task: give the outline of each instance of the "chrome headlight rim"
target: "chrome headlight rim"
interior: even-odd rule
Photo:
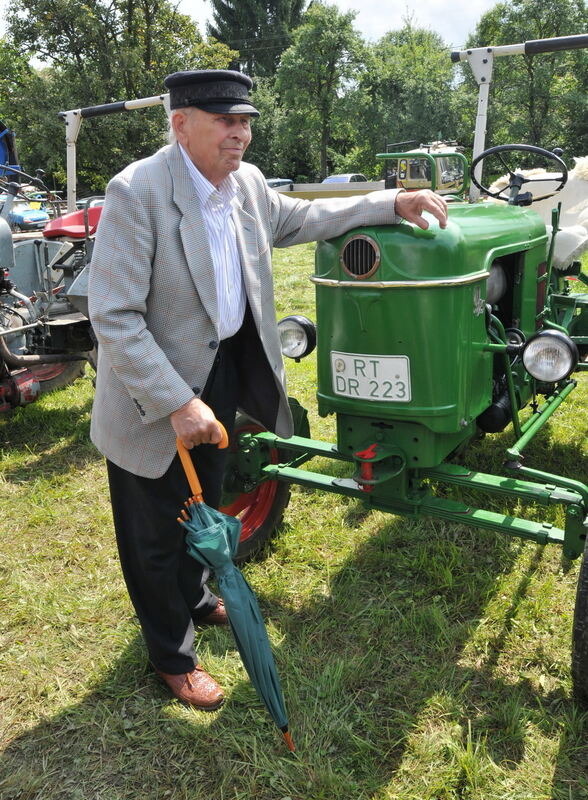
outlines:
[[[579,352],[577,346],[570,337],[561,331],[553,329],[547,329],[538,332],[528,339],[523,349],[522,356],[523,365],[526,370],[534,379],[543,383],[556,383],[566,379],[576,369],[579,359]],[[567,351],[567,366],[563,369],[547,374],[545,364],[538,363],[537,354],[541,354],[540,348],[542,344],[547,348],[556,346],[559,351]]]
[[[278,321],[277,326],[280,340],[282,355],[292,359],[297,362],[312,353],[316,346],[316,328],[314,323],[307,316],[293,314],[282,318]],[[289,348],[285,340],[285,332],[288,327],[298,331],[299,335],[299,344],[295,349]]]

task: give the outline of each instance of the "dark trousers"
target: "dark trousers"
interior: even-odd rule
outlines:
[[[178,513],[191,492],[177,453],[167,472],[161,478],[151,479],[137,476],[107,461],[107,466],[114,523],[120,560],[126,585],[139,620],[152,664],[165,673],[178,674],[192,670],[197,661],[194,645],[194,622],[210,613],[216,606],[218,599],[205,584],[210,572],[187,554],[184,541],[185,531],[177,521]],[[231,436],[239,397],[239,334],[221,343],[214,365],[201,398],[212,408]],[[205,502],[214,507],[219,505],[227,451],[218,449],[217,445],[201,445],[190,450],[201,483]]]

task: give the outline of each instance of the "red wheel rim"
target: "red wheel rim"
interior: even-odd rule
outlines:
[[[240,494],[230,505],[222,507],[220,510],[229,515],[239,517],[242,525],[240,542],[244,542],[252,536],[266,520],[271,510],[277,492],[278,480],[267,480],[262,483],[251,492]],[[241,433],[254,433],[262,431],[261,427],[252,425],[240,428],[235,433],[236,437]],[[270,451],[270,463],[278,463],[278,452],[275,448]]]
[[[61,374],[67,365],[67,363],[60,363],[31,366],[30,370],[34,375],[37,380],[41,382],[51,380]]]
[[[255,533],[264,522],[271,510],[277,489],[277,481],[273,480],[264,482],[252,492],[240,495],[231,505],[221,508],[223,512],[232,516],[239,517],[242,525],[240,538],[240,542],[246,541]]]

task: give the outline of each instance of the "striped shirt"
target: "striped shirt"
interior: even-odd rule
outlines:
[[[218,189],[208,181],[191,160],[181,145],[178,145],[183,156],[194,185],[200,204],[209,242],[216,280],[218,319],[214,320],[220,341],[237,333],[243,323],[246,304],[246,296],[237,244],[235,226],[232,217],[233,205],[237,190],[237,182],[231,174],[221,182]]]

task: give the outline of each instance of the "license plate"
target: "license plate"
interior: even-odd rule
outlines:
[[[409,358],[405,356],[377,356],[365,354],[354,354],[331,351],[331,366],[334,393],[345,397],[377,401],[409,402],[411,398],[410,373],[410,365]]]

